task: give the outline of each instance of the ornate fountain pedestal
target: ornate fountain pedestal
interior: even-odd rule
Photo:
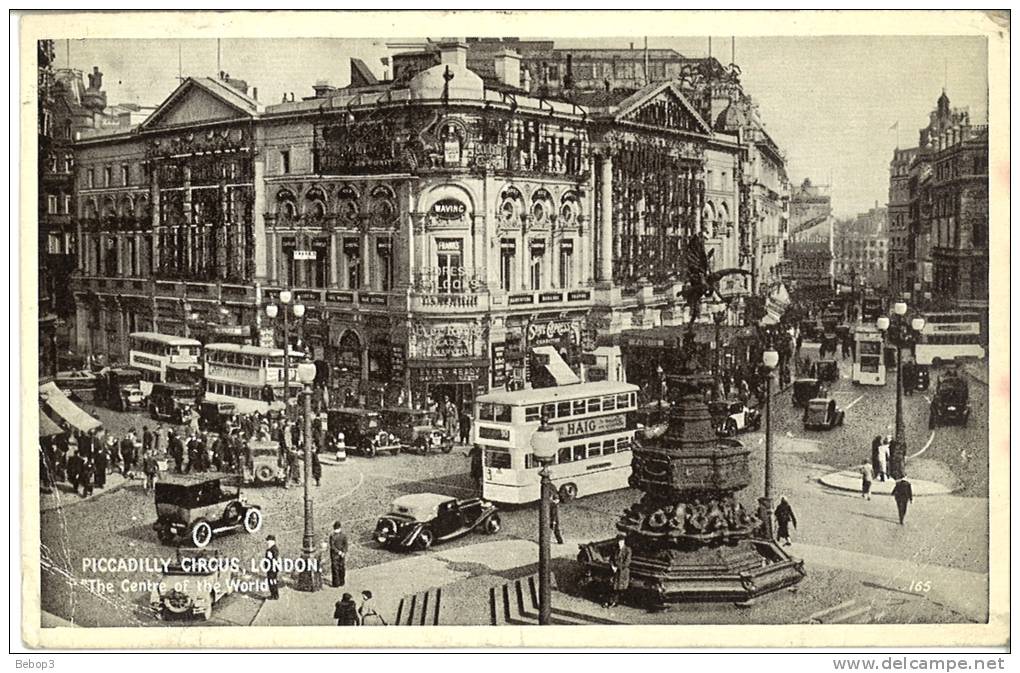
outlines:
[[[672,379],[681,390],[679,400],[671,408],[666,424],[648,429],[635,443],[630,484],[646,494],[626,511],[616,525],[632,551],[630,592],[646,594],[656,604],[709,600],[744,601],[797,583],[806,575],[802,561],[791,557],[773,541],[761,537],[761,521],[735,498],[750,482],[748,451],[739,440],[718,438],[708,408],[697,391],[705,378],[689,375]],[[582,545],[578,558],[592,578],[611,577],[610,561],[615,539]]]

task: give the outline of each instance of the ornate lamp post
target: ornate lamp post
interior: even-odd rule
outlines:
[[[713,388],[712,399],[718,399],[722,381],[721,358],[721,337],[720,333],[722,324],[724,323],[727,315],[727,305],[718,294],[715,294],[712,301],[707,305],[707,309],[712,316],[715,326],[715,353],[713,371],[715,381]]]
[[[880,316],[875,324],[896,348],[896,375],[895,440],[894,450],[890,454],[890,474],[895,480],[905,476],[906,446],[902,404],[903,398],[902,363],[902,349],[915,341],[917,333],[923,329],[925,321],[920,317],[914,317],[908,325],[905,315],[908,309],[906,302],[896,302],[893,307],[893,322],[886,316]]]
[[[540,472],[539,549],[539,625],[546,625],[550,623],[551,610],[550,527],[550,503],[553,486],[547,466],[552,463],[556,456],[559,444],[559,433],[547,423],[547,419],[543,416],[541,425],[532,435],[530,442],[535,460],[543,466]]]
[[[774,540],[774,534],[772,521],[774,486],[774,470],[771,425],[771,396],[773,369],[777,366],[779,359],[778,352],[770,348],[763,353],[762,363],[767,368],[766,381],[765,429],[766,448],[765,457],[765,472],[764,497],[760,499],[760,515],[769,540]]]
[[[302,548],[303,566],[297,577],[297,589],[303,591],[314,592],[322,589],[322,577],[316,554],[314,534],[314,517],[312,495],[310,486],[312,479],[312,413],[311,409],[312,385],[316,375],[316,366],[312,363],[302,363],[297,366],[299,379],[303,385],[304,401],[303,410],[304,418],[304,530]]]
[[[285,411],[289,409],[289,396],[290,354],[289,314],[287,307],[292,299],[292,293],[288,290],[284,290],[279,293],[279,300],[283,307],[284,353],[284,369],[283,374]],[[281,311],[276,304],[270,304],[265,307],[268,318],[275,319]],[[293,304],[292,310],[295,317],[299,319],[304,316],[305,310],[304,304]]]

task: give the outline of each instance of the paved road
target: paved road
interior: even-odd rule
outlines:
[[[833,393],[848,410],[846,427],[827,433],[806,433],[800,426],[800,412],[790,406],[788,392],[775,401],[773,423],[777,455],[777,488],[789,495],[799,518],[793,553],[800,543],[818,566],[800,587],[819,609],[859,599],[865,583],[901,586],[907,577],[933,580],[932,595],[954,595],[952,570],[977,573],[977,584],[987,569],[987,474],[983,474],[986,391],[972,385],[975,411],[969,428],[939,428],[928,448],[908,465],[924,466],[920,461],[943,461],[964,483],[959,495],[931,497],[915,500],[905,527],[898,526],[893,504],[887,498],[865,501],[849,493],[831,492],[816,482],[827,471],[860,463],[869,451],[871,437],[892,423],[894,387],[857,388],[844,379],[833,387]],[[148,592],[119,586],[123,580],[156,579],[159,573],[95,572],[83,569],[83,559],[93,557],[167,558],[174,550],[160,545],[149,527],[156,516],[151,497],[135,482],[85,501],[63,495],[65,505],[42,512],[42,608],[59,618],[90,626],[161,625],[148,608]],[[324,465],[323,485],[315,490],[317,531],[324,537],[334,519],[342,521],[352,537],[351,568],[378,577],[371,569],[403,557],[377,547],[369,538],[376,519],[394,497],[407,493],[430,491],[455,495],[470,495],[469,459],[458,451],[448,455],[351,458],[342,465]],[[260,535],[231,534],[213,544],[225,554],[247,560],[262,556],[264,533],[276,533],[284,554],[296,554],[302,537],[302,490],[270,487],[247,489],[248,498],[264,506],[267,521]],[[641,494],[629,489],[581,499],[561,508],[562,527],[569,541],[597,540],[613,535],[616,518]],[[428,553],[449,556],[462,548],[469,558],[476,545],[535,540],[538,514],[533,506],[505,509],[503,530],[494,537],[470,535]],[[230,596],[217,609],[213,624],[249,624],[262,606],[260,593]],[[922,450],[928,439],[926,402],[920,396],[907,399],[909,449],[912,454]],[[838,568],[823,569],[828,554],[817,549],[844,550],[871,559],[868,579],[848,577]],[[721,621],[770,622],[799,620],[811,612],[807,603],[799,602],[783,617],[781,603],[772,612],[754,611],[718,617]],[[140,417],[84,406],[116,433],[146,422]],[[763,474],[764,434],[750,433],[741,437],[751,448],[752,475]],[[459,563],[455,571],[472,576],[491,572],[492,563]],[[939,619],[932,604],[909,612],[918,621]],[[761,489],[757,481],[741,495],[746,505],[752,506]],[[423,573],[410,579],[423,588],[434,586],[423,562]],[[92,578],[114,583],[115,591],[101,594]],[[662,620],[680,623],[693,617],[681,610]],[[888,565],[888,582],[875,582],[874,571]],[[974,457],[965,467],[958,460],[962,447]],[[577,547],[566,544],[557,555],[571,558]],[[386,594],[387,586],[364,587]],[[635,614],[622,621],[649,619]],[[893,620],[908,621],[900,612]],[[973,619],[971,610],[960,619]]]

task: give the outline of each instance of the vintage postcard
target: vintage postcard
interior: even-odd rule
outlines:
[[[1008,271],[1009,12],[458,12],[32,13],[21,17],[21,449],[22,639],[33,648],[484,647],[839,647],[1006,646],[1009,620]]]

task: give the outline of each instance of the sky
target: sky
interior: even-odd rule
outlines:
[[[953,107],[969,107],[972,124],[987,124],[987,49],[984,37],[922,36],[737,37],[719,36],[711,38],[711,53],[724,64],[731,62],[731,46],[742,72],[743,89],[757,101],[767,130],[786,155],[789,178],[795,186],[808,177],[815,184],[830,184],[834,214],[846,218],[888,201],[888,165],[895,147],[913,147],[944,86]],[[214,76],[217,71],[217,41],[213,39],[120,40],[114,39],[58,40],[56,65],[90,71],[95,64],[102,70],[109,103],[159,104],[170,94],[182,76]],[[387,49],[386,39],[223,39],[220,44],[220,68],[258,88],[260,102],[275,103],[291,91],[299,98],[312,94],[312,85],[323,79],[338,87],[349,83],[349,58],[360,57],[381,77],[383,68],[378,59],[398,50]],[[672,48],[686,56],[705,56],[710,51],[708,37],[649,37],[649,48]],[[559,47],[643,47],[635,38],[564,39],[520,36],[524,39],[553,39]]]

